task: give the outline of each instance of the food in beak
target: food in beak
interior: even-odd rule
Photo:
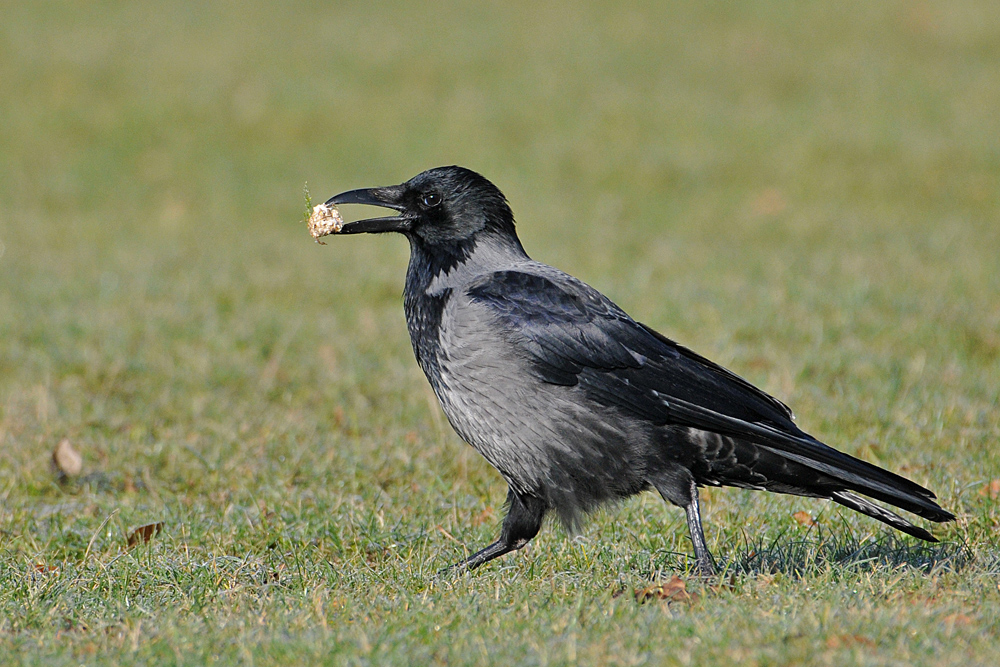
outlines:
[[[319,204],[313,208],[312,213],[308,220],[308,228],[310,233],[318,244],[326,245],[320,239],[321,237],[339,232],[343,226],[344,222],[338,210],[335,206],[328,206],[325,204]]]

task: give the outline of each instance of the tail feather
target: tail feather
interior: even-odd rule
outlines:
[[[905,478],[827,446],[804,432],[784,430],[764,423],[751,423],[733,418],[678,399],[670,399],[671,416],[677,423],[731,437],[749,441],[782,457],[840,481],[845,487],[889,503],[933,521],[947,521],[955,518],[936,504],[933,492]]]
[[[853,475],[846,480],[848,489],[860,492],[875,499],[913,513],[923,518],[939,523],[955,520],[955,515],[944,509],[937,503],[935,493],[899,476],[866,462],[852,458],[861,470],[871,470],[873,475],[897,477],[907,483],[887,489],[881,483],[874,488],[866,483],[867,479]]]
[[[732,469],[719,476],[721,483],[766,488],[780,492],[828,497],[845,506],[865,514],[918,538],[930,541],[936,541],[928,531],[917,527],[893,513],[852,492],[857,492],[936,522],[952,521],[955,517],[937,503],[933,492],[908,479],[829,447],[790,424],[774,424],[744,421],[671,396],[665,403],[669,406],[671,423],[750,443],[761,450],[801,467],[795,473],[792,467],[775,466],[769,475],[756,465],[749,464],[753,472],[763,474],[764,480],[731,479]],[[817,473],[826,479],[805,478],[801,475],[802,467]]]
[[[929,542],[934,542],[938,541],[930,532],[909,522],[896,514],[861,497],[848,491],[836,491],[831,494],[831,499],[842,505],[871,517],[903,532]],[[951,519],[937,519],[942,522]]]

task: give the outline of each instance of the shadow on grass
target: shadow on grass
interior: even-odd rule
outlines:
[[[905,565],[924,572],[939,571],[959,572],[973,562],[974,556],[966,545],[953,543],[930,543],[918,542],[887,532],[875,537],[857,540],[852,531],[845,529],[826,534],[820,530],[814,530],[809,537],[790,539],[786,530],[769,541],[763,538],[747,539],[745,548],[731,559],[718,564],[731,573],[749,575],[781,573],[793,577],[801,577],[816,574],[832,566],[855,571],[872,571],[897,568]]]

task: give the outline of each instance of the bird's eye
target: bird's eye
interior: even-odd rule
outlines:
[[[441,204],[441,196],[435,192],[426,192],[421,197],[421,203],[424,208],[431,208]]]

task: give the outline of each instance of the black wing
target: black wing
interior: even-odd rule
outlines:
[[[510,341],[527,352],[540,378],[547,382],[571,386],[580,383],[583,375],[598,375],[615,386],[617,379],[629,381],[623,393],[614,388],[623,406],[661,423],[674,422],[668,401],[674,399],[682,415],[684,405],[703,407],[710,413],[743,421],[762,424],[804,436],[795,426],[788,407],[738,376],[698,355],[634,320],[612,302],[592,288],[563,273],[556,278],[515,271],[503,271],[491,274],[470,286],[468,293],[472,299],[489,307],[503,323]]]
[[[493,273],[473,283],[466,292],[473,300],[490,308],[502,324],[509,343],[525,351],[541,380],[554,384],[584,387],[590,395],[660,425],[671,424],[705,430],[752,443],[843,482],[846,487],[892,503],[933,520],[946,520],[952,517],[932,501],[935,494],[913,482],[824,445],[796,427],[788,407],[736,375],[681,346],[636,321],[596,290],[565,274],[547,276],[513,270]]]

